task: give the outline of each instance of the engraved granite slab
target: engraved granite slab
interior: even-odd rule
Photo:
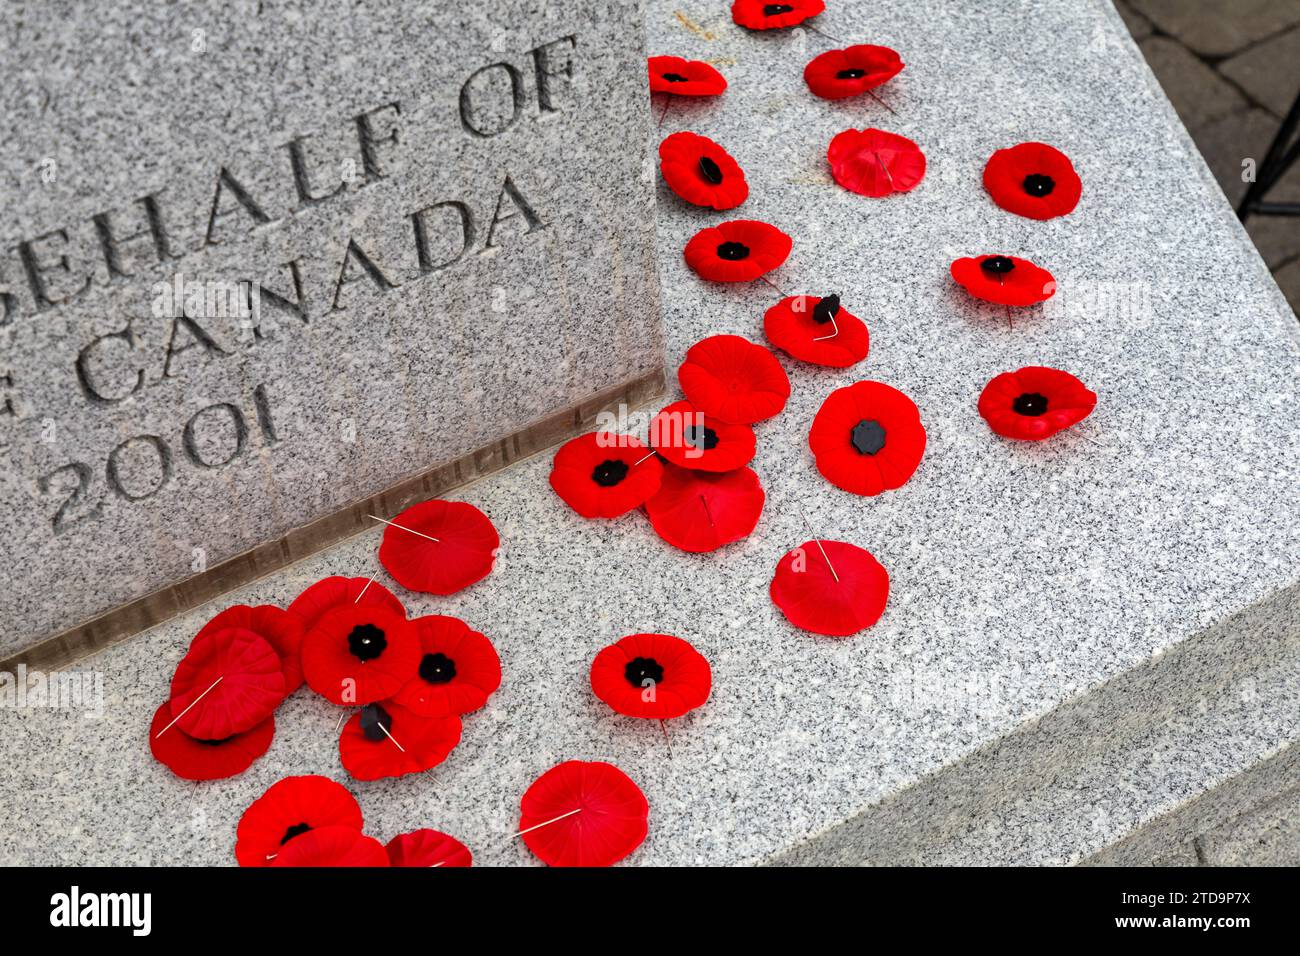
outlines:
[[[0,35],[0,402],[0,658],[221,563],[448,462],[437,483],[444,488],[532,450],[527,437],[500,451],[493,444],[551,416],[546,442],[572,430],[584,403],[658,378],[663,357],[654,262],[641,18],[637,3],[502,0],[455,7],[433,2],[249,3],[50,3],[10,6]],[[219,575],[226,587],[312,549],[296,541]],[[142,620],[148,624],[214,593],[193,588],[159,597]],[[325,529],[333,537],[359,529],[363,515]]]

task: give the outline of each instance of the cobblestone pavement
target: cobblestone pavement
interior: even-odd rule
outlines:
[[[1234,207],[1244,194],[1243,161],[1249,158],[1260,163],[1300,85],[1300,0],[1114,0],[1151,67]],[[1246,227],[1293,308],[1300,314],[1300,218],[1251,216]],[[1300,166],[1298,162],[1267,195],[1273,201],[1300,201]]]

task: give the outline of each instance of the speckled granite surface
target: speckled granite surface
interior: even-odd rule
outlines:
[[[852,373],[812,369],[787,361],[794,393],[782,415],[760,426],[757,470],[770,497],[753,536],[711,556],[672,552],[635,513],[611,522],[582,521],[550,494],[544,457],[464,490],[500,528],[505,553],[494,576],[452,599],[408,598],[411,613],[455,612],[496,640],[505,682],[445,764],[419,777],[352,786],[377,837],[428,824],[461,836],[485,865],[531,862],[526,849],[510,842],[522,790],[551,763],[572,757],[612,759],[640,783],[651,803],[650,837],[630,863],[1082,861],[1280,751],[1296,737],[1300,707],[1297,638],[1300,456],[1291,412],[1300,397],[1300,343],[1281,297],[1108,5],[1057,0],[1029,7],[996,0],[964,10],[935,2],[834,4],[818,25],[833,36],[894,45],[909,66],[882,94],[897,116],[868,101],[828,105],[807,95],[799,71],[825,43],[815,34],[752,36],[732,26],[716,3],[653,4],[649,48],[715,61],[732,83],[720,101],[673,109],[662,130],[689,128],[723,142],[746,168],[753,192],[742,214],[771,221],[796,238],[792,258],[772,279],[788,291],[836,292],[872,329],[872,355]],[[108,702],[103,720],[53,713],[3,713],[0,857],[10,862],[230,863],[237,815],[270,783],[287,773],[320,772],[339,778],[335,709],[303,690],[282,707],[271,752],[241,778],[205,785],[181,784],[149,759],[144,734],[175,662],[207,613],[199,612],[82,663],[103,672]],[[902,489],[868,501],[837,491],[817,476],[804,440],[814,412],[829,391],[860,376],[887,381],[916,398],[931,442],[916,476]],[[768,600],[767,585],[779,555],[806,538],[800,510],[819,531],[871,549],[892,573],[891,601],[879,625],[849,640],[816,639],[790,628]],[[679,633],[713,661],[715,692],[706,707],[671,725],[671,754],[657,728],[614,716],[587,691],[586,668],[599,646],[642,628]],[[659,238],[671,367],[699,336],[734,331],[759,341],[769,287],[705,287],[681,265],[680,247],[698,226],[724,217],[684,208],[660,186]],[[1073,370],[1102,396],[1097,412],[1078,429],[1038,446],[1013,445],[991,436],[974,408],[979,389],[995,372],[1039,362]],[[1025,138],[1053,142],[1073,157],[1086,186],[1078,211],[1064,219],[1036,224],[998,211],[979,187],[986,155]],[[822,156],[833,132],[872,123],[917,139],[931,169],[914,193],[876,202],[832,186]],[[1007,324],[1001,311],[974,306],[950,287],[948,261],[990,247],[1030,256],[1053,270],[1063,288],[1054,311]],[[229,596],[229,602],[284,602],[323,573],[377,574],[378,530]]]

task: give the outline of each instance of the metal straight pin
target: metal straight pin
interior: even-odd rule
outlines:
[[[440,543],[440,539],[414,530],[383,518],[373,515],[368,515],[373,519],[392,526],[435,542]]]
[[[800,514],[810,534],[811,534],[829,568],[836,583],[840,583],[840,580],[824,548],[821,541],[815,534],[809,521],[800,508]]]
[[[377,721],[377,723],[380,728],[388,738],[401,752],[406,753],[405,748],[402,747],[391,734],[381,721]]]
[[[549,825],[580,812],[583,808],[579,807],[551,819],[519,831],[512,835],[509,839],[513,839],[533,831]]]
[[[345,710],[340,716],[336,723],[335,734],[337,735],[340,731],[344,720],[348,717],[348,713]]]
[[[708,505],[707,500],[703,494],[700,494],[699,496],[708,521],[711,527],[717,528],[711,515],[711,511]]]
[[[1008,305],[1004,305],[1009,328],[1010,329],[1014,330],[1014,326],[1011,314],[1011,307]],[[999,286],[1005,286],[1005,282],[1002,274],[1000,272],[998,276]]]
[[[765,275],[759,277],[767,284],[783,297],[786,297],[786,293]]]
[[[656,452],[652,450],[651,452],[637,461],[633,463],[633,468],[650,458],[655,456]]]
[[[661,718],[659,721],[663,733],[670,759],[672,758],[672,750],[671,741],[665,720]]]
[[[877,160],[886,176],[891,188],[894,186],[892,177],[885,162],[882,160],[878,151],[873,150],[872,154]]]
[[[667,101],[658,121],[657,128],[661,127],[673,104],[674,100],[674,96],[671,94],[667,94]]]
[[[354,602],[354,604],[359,602],[366,592],[371,584],[375,582],[372,576],[363,587]]]
[[[867,93],[871,98],[884,107],[892,114],[897,115],[897,113],[886,103],[875,94],[868,89]]]
[[[842,41],[820,29],[811,23],[806,24],[809,29],[834,43],[841,43]]]
[[[225,675],[221,675],[204,691],[197,697],[178,715],[166,726],[155,735],[155,740],[169,729],[180,719],[208,693],[219,684]]]

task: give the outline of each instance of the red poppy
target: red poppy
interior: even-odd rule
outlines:
[[[1043,143],[1027,142],[1010,148],[997,150],[990,158],[983,173],[984,186],[996,204],[1003,209],[1019,215],[1037,220],[1045,220],[1068,214],[1077,206],[1082,190],[1081,180],[1068,157],[1057,149]]]
[[[398,835],[389,842],[386,849],[392,867],[468,867],[472,866],[472,853],[461,842],[446,834],[430,829],[421,829]]]
[[[780,363],[768,349],[735,335],[716,335],[701,340],[691,347],[678,371],[679,381],[688,401],[705,414],[733,424],[749,424],[774,416],[783,409],[790,394],[790,382]]]
[[[481,510],[469,503],[436,499],[414,504],[400,513],[386,526],[379,552],[380,562],[398,583],[409,590],[442,595],[452,594],[484,578],[492,569],[500,542],[498,533],[490,520]]]
[[[401,601],[382,585],[370,578],[331,576],[319,580],[300,593],[286,610],[300,619],[305,633],[311,630],[325,613],[338,607],[355,605],[380,605],[405,618],[406,611]]]
[[[700,230],[688,242],[684,250],[684,256],[689,266],[704,279],[719,282],[753,281],[785,263],[792,247],[792,239],[773,225],[754,220],[733,220]]]
[[[633,634],[599,651],[590,667],[590,682],[595,695],[620,714],[637,718],[670,719],[681,716],[703,704],[708,698],[711,688],[711,670],[708,661],[688,642],[675,636],[660,634]]]
[[[393,697],[394,702],[411,710],[419,716],[434,717],[468,713],[484,706],[489,696],[501,685],[500,660],[490,640],[455,617],[428,614],[411,622],[418,636],[422,655],[415,675]]]
[[[1014,372],[1004,372],[995,377],[986,385],[978,401],[978,410],[995,433],[1008,438],[1026,440],[1042,440],[1076,424],[1092,413],[1098,397],[1071,373],[1047,367],[1029,366]]]
[[[760,0],[734,0],[731,10],[734,23],[752,30],[763,30],[793,26],[821,13],[826,9],[823,0],[789,0],[783,3],[771,3]]]
[[[550,479],[551,487],[574,511],[587,518],[615,518],[645,503],[659,488],[662,477],[662,466],[651,450],[633,436],[593,432],[576,437],[561,447],[554,458]]]
[[[150,748],[154,757],[182,779],[198,781],[227,778],[241,773],[266,752],[274,735],[274,718],[269,716],[245,732],[222,739],[208,740],[192,738],[175,726],[168,726],[174,720],[169,702],[165,702],[155,713],[149,731]]]
[[[426,771],[444,761],[461,739],[462,724],[459,716],[423,717],[391,701],[366,705],[348,720],[341,734],[339,747],[342,766],[356,780],[372,780]]]
[[[233,627],[253,632],[266,640],[278,654],[284,675],[286,696],[296,690],[303,682],[300,659],[300,646],[305,630],[299,617],[272,605],[249,606],[245,605],[234,605],[219,613],[205,624],[198,636],[215,633]]]
[[[713,96],[721,94],[728,86],[724,76],[708,63],[669,55],[660,55],[648,57],[650,89],[654,92],[685,96]]]
[[[663,540],[682,550],[695,553],[708,552],[747,536],[754,530],[763,509],[765,496],[757,475],[747,467],[719,473],[694,471],[668,464],[660,491],[646,503],[646,512],[655,531]]]
[[[695,205],[721,210],[736,208],[748,197],[748,187],[743,170],[725,149],[710,139],[690,132],[683,131],[671,134],[660,144],[661,174],[668,185],[677,196]]]
[[[877,198],[896,192],[910,191],[922,180],[926,169],[926,158],[915,142],[905,137],[870,127],[864,130],[844,130],[833,138],[827,151],[834,180],[849,191]]]
[[[245,810],[237,825],[235,855],[240,866],[253,867],[267,866],[279,853],[284,845],[310,831],[320,828],[346,827],[359,833],[363,825],[362,813],[353,795],[339,783],[319,775],[289,776],[273,784]]]
[[[809,444],[821,474],[837,487],[863,496],[874,496],[885,490],[901,487],[917,469],[926,446],[926,434],[916,405],[901,391],[879,382],[864,381],[832,391],[816,414],[809,435]]]
[[[956,259],[950,267],[951,276],[971,295],[982,300],[1010,306],[1028,306],[1044,301],[1052,296],[1057,288],[1052,274],[1028,260],[1000,255],[984,255],[977,257]]]
[[[308,832],[286,844],[270,863],[271,867],[390,867],[388,853],[380,842],[349,827],[323,827]]]
[[[869,335],[866,325],[858,318],[841,307],[838,294],[824,297],[806,296],[791,296],[783,299],[765,312],[764,330],[769,342],[797,359],[822,366],[840,368],[848,367],[867,357],[869,350]]]
[[[268,641],[252,631],[235,627],[198,634],[177,667],[172,680],[170,704],[177,728],[197,739],[218,740],[250,730],[273,713],[285,696],[285,679],[280,659]]]
[[[849,543],[827,540],[814,540],[806,542],[785,555],[778,564],[770,588],[771,599],[792,624],[801,629],[828,636],[848,636],[876,623],[883,613],[888,598],[889,578],[887,571],[870,552]]]
[[[705,415],[687,401],[678,401],[667,406],[651,421],[650,432],[651,444],[667,461],[682,467],[700,471],[717,472],[730,471],[745,465],[755,456],[756,440],[752,428],[744,424],[733,424]]]
[[[355,604],[342,606],[326,613],[307,634],[302,645],[302,662],[307,685],[332,703],[346,706],[366,704],[386,698],[397,692],[415,674],[420,658],[420,646],[414,629],[404,617],[379,604]]]
[[[628,856],[643,842],[648,831],[648,802],[636,784],[619,769],[608,763],[571,760],[555,766],[534,781],[522,797],[520,827],[523,841],[542,861],[552,866],[609,866]]]
[[[862,44],[838,50],[830,50],[817,56],[805,66],[804,78],[811,91],[821,98],[836,100],[856,96],[878,87],[899,73],[904,66],[897,52],[885,46]]]

